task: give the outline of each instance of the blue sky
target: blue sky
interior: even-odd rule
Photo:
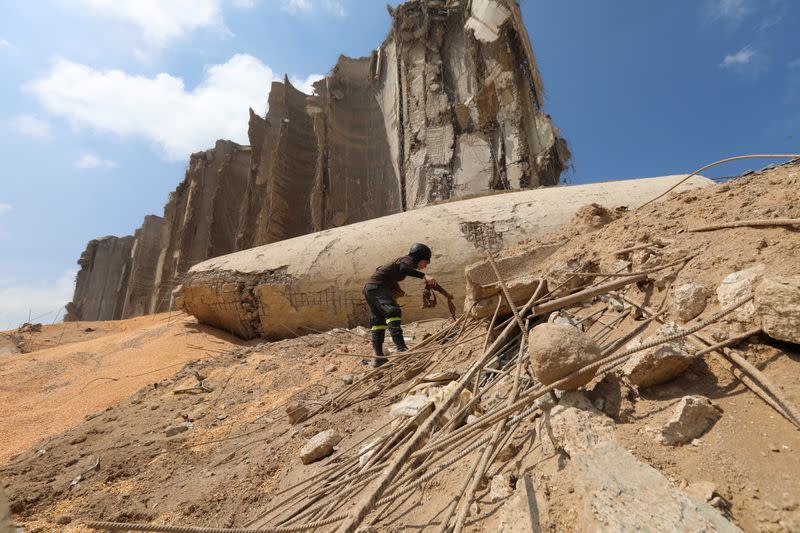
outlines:
[[[98,236],[131,234],[147,213],[161,214],[168,195],[180,181],[190,152],[210,148],[217,137],[246,142],[247,106],[263,113],[270,81],[287,75],[302,87],[330,70],[339,55],[364,56],[385,38],[390,23],[384,2],[371,0],[47,0],[32,2],[0,1],[0,309],[0,330],[26,320],[29,312],[51,322],[71,295],[77,260],[87,241]],[[522,0],[522,13],[532,38],[546,90],[546,108],[569,141],[575,159],[568,180],[573,183],[687,172],[716,159],[749,152],[800,152],[800,3],[792,0],[718,0],[650,2],[635,0]],[[766,160],[724,167],[710,175],[725,175],[768,164]]]

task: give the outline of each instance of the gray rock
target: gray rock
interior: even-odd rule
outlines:
[[[166,437],[172,437],[179,434],[187,431],[191,427],[186,424],[181,424],[169,427],[165,431]]]
[[[691,282],[680,286],[672,291],[672,301],[675,312],[679,319],[685,322],[691,320],[699,315],[705,310],[707,301],[708,291],[702,284]]]
[[[533,371],[537,379],[544,385],[549,385],[565,377],[575,371],[601,358],[599,346],[589,337],[570,325],[545,323],[534,327],[529,334],[529,356]],[[581,373],[558,388],[565,390],[573,390],[589,382],[595,374],[590,371]]]
[[[318,434],[311,438],[302,449],[300,453],[301,460],[303,464],[309,464],[324,458],[332,454],[336,445],[343,439],[336,430],[330,429]]]
[[[767,277],[757,287],[755,293],[755,311],[759,318],[763,329],[771,337],[778,340],[800,344],[800,276],[792,276],[790,277]]]
[[[675,378],[685,371],[694,359],[689,352],[689,348],[684,339],[679,339],[633,354],[621,369],[622,374],[633,384],[639,387],[644,388],[667,382]],[[644,344],[656,339],[668,336],[681,330],[673,323],[668,323],[661,326],[655,335],[643,341],[635,340],[628,344],[628,348]]]
[[[344,383],[348,385],[352,384],[355,380],[355,376],[352,374],[346,374],[341,376],[340,377],[340,378]]]
[[[732,273],[726,276],[716,291],[717,296],[721,307],[726,307],[743,298],[753,294],[754,288],[763,275],[764,271],[764,265],[760,263],[750,268]],[[743,322],[749,322],[753,317],[755,313],[755,307],[752,301],[745,304],[729,315]]]
[[[327,367],[326,367],[324,371],[324,372],[329,374],[337,371],[338,369],[339,368],[335,365],[331,365]]]
[[[700,396],[686,396],[678,404],[671,419],[661,428],[658,439],[662,444],[673,445],[689,443],[694,439],[703,435],[721,416],[721,410],[717,407],[707,398]]]

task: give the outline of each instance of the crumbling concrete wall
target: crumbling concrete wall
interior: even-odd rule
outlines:
[[[160,260],[157,266],[156,287],[150,303],[151,312],[160,312],[169,309],[173,290],[181,275],[194,265],[210,257],[225,254],[236,250],[237,215],[241,199],[244,195],[250,166],[250,148],[228,141],[219,140],[214,149],[192,154],[184,180],[171,195],[165,208]]]
[[[66,305],[65,321],[93,320],[113,320],[121,318],[126,296],[131,264],[131,252],[134,241],[132,236],[120,237],[109,236],[90,241],[78,262],[81,268],[78,273],[73,301]]]
[[[162,234],[164,219],[154,215],[147,215],[141,228],[137,229],[134,235],[134,241],[131,252],[130,271],[122,315],[123,319],[148,314],[151,297],[156,287],[156,273],[162,248]]]
[[[367,323],[367,312],[361,291],[362,286],[377,266],[406,253],[412,242],[428,242],[434,253],[429,271],[455,296],[460,309],[465,297],[465,267],[481,258],[486,248],[506,247],[556,229],[568,223],[577,210],[588,203],[597,203],[612,208],[623,205],[635,207],[651,199],[678,182],[683,176],[665,177],[523,191],[446,203],[315,233],[215,258],[196,265],[186,274],[180,292],[179,305],[203,322],[219,327],[246,338],[258,337],[279,338],[290,335],[302,326],[323,329]],[[425,310],[420,309],[422,282],[410,279],[403,283],[407,295],[402,316],[407,320],[448,316],[447,305]],[[710,184],[705,178],[695,177],[680,186],[684,190]],[[397,238],[397,228],[402,228],[402,238]],[[388,233],[396,236],[387,240]]]
[[[271,84],[267,111],[263,118],[251,109],[248,131],[250,147],[220,140],[213,149],[191,155],[185,179],[170,196],[158,239],[154,226],[138,240],[131,263],[137,269],[129,287],[124,287],[125,318],[170,309],[174,290],[189,267],[211,257],[426,206],[441,201],[470,197],[498,190],[516,190],[556,184],[570,157],[565,142],[541,108],[542,82],[516,2],[508,0],[410,0],[391,10],[392,24],[385,41],[365,58],[340,57],[329,75],[315,84],[315,95],[305,95],[286,80]]]

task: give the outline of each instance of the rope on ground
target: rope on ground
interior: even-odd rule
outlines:
[[[131,531],[177,533],[295,533],[309,530],[332,524],[342,520],[346,517],[342,515],[333,517],[318,521],[294,526],[276,527],[255,529],[243,528],[225,528],[182,526],[161,524],[131,524],[112,522],[91,522],[84,525],[89,529],[111,531]]]

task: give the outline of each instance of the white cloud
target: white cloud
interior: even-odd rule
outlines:
[[[747,46],[733,54],[727,54],[719,66],[726,68],[739,67],[750,64],[756,56],[756,52],[751,47]]]
[[[310,95],[314,93],[313,83],[314,83],[324,78],[324,76],[320,74],[310,74],[306,79],[302,79],[298,77],[294,76],[290,78],[290,82],[294,87],[303,92]]]
[[[77,270],[71,269],[66,271],[57,279],[38,286],[23,285],[17,286],[0,286],[0,330],[15,328],[28,320],[29,312],[31,317],[47,316],[51,322],[55,318],[55,314],[64,307],[67,302],[71,301],[74,290],[74,281]]]
[[[75,6],[95,16],[133,25],[142,32],[145,39],[151,46],[160,47],[172,40],[179,38],[196,29],[206,27],[225,27],[222,15],[221,0],[70,0]]]
[[[48,121],[32,115],[20,115],[11,120],[11,124],[14,129],[25,136],[41,139],[48,138],[50,134],[50,127]]]
[[[0,203],[0,215],[2,215],[11,210],[12,206],[10,204],[4,203]]]
[[[320,7],[324,10],[338,16],[344,16],[347,14],[345,9],[339,0],[280,0],[282,8],[289,13],[296,14],[300,13],[307,14],[318,11]]]
[[[115,161],[103,158],[89,152],[90,153],[84,153],[76,162],[76,167],[82,169],[94,169],[103,168],[107,169],[114,168],[118,165]]]
[[[47,74],[24,85],[24,89],[34,94],[48,112],[68,119],[75,127],[89,127],[98,131],[147,139],[159,146],[168,159],[185,160],[190,153],[212,146],[220,137],[247,145],[248,106],[261,113],[266,107],[266,96],[272,81],[277,79],[271,69],[252,56],[238,53],[225,63],[207,67],[203,81],[193,89],[187,90],[182,79],[166,73],[159,74],[152,78],[134,75],[119,70],[97,71],[88,66],[59,58]]]
[[[733,22],[739,22],[752,12],[751,0],[712,0],[709,11],[712,20],[725,20]]]
[[[2,50],[7,49],[11,47],[10,42],[5,39],[0,39],[0,50]]]

